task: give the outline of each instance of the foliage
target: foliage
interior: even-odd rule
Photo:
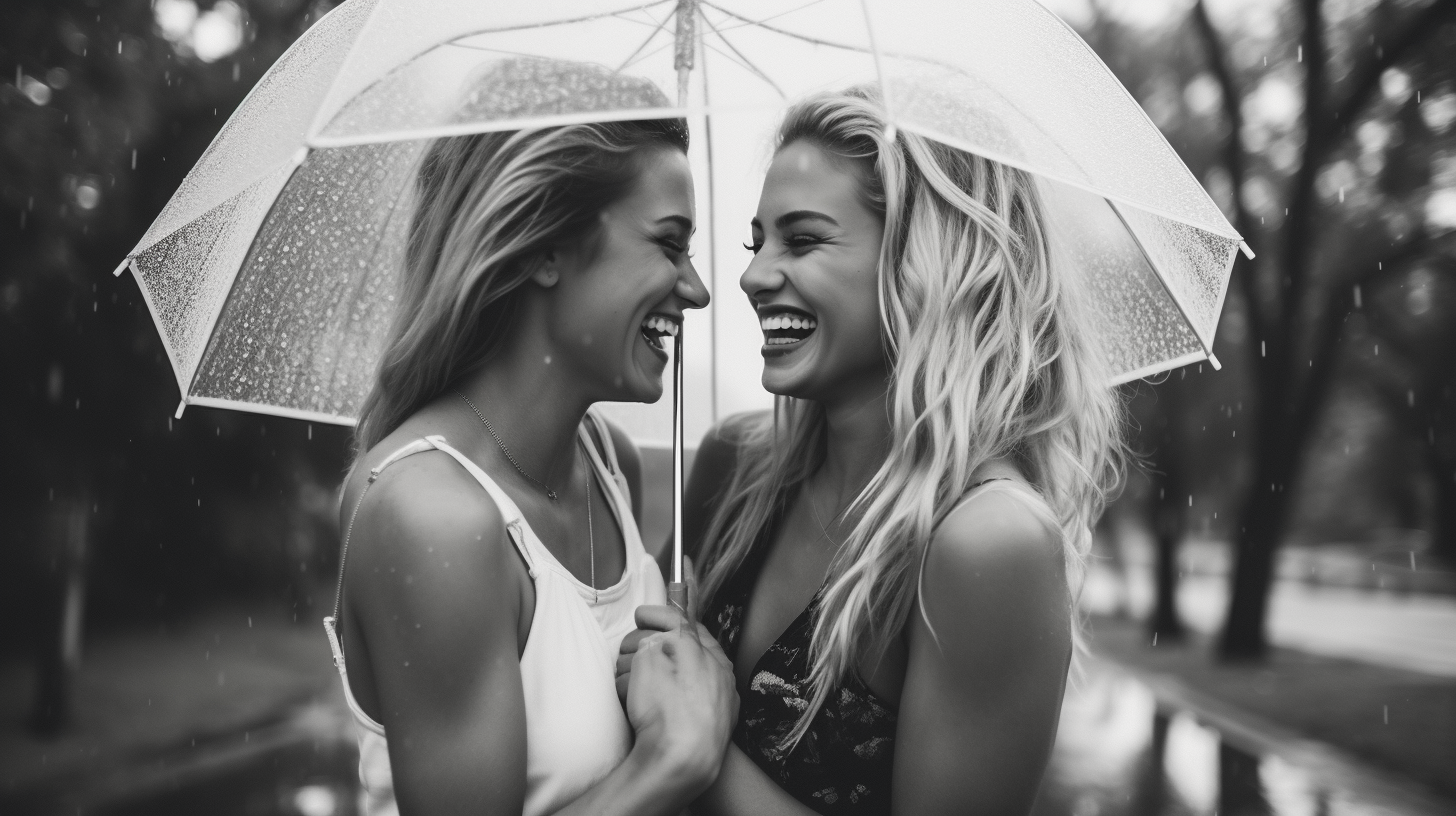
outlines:
[[[327,488],[337,482],[345,460],[346,432],[287,421],[196,409],[173,421],[178,392],[163,348],[134,281],[111,274],[255,80],[329,4],[291,0],[192,2],[188,0],[10,0],[0,12],[0,63],[14,68],[12,81],[0,85],[0,360],[0,443],[8,454],[0,485],[4,517],[0,596],[6,621],[24,621],[47,583],[36,578],[55,570],[65,514],[89,513],[92,621],[133,614],[177,611],[229,587],[266,587],[291,592],[325,565],[332,547],[322,546],[332,510]],[[14,645],[20,632],[0,630],[0,641]]]
[[[1260,256],[1254,263],[1239,261],[1220,333],[1226,370],[1218,387],[1187,386],[1182,374],[1158,387],[1162,404],[1180,406],[1166,421],[1178,427],[1153,454],[1157,466],[1194,474],[1194,496],[1216,471],[1240,487],[1216,506],[1236,543],[1237,569],[1223,648],[1229,656],[1257,656],[1264,650],[1263,623],[1276,545],[1290,535],[1345,539],[1373,536],[1384,526],[1422,527],[1445,557],[1456,557],[1456,394],[1456,337],[1451,330],[1456,291],[1456,105],[1456,4],[1448,0],[1373,0],[1361,3],[1286,2],[1205,4],[1199,0],[1186,15],[1165,17],[1156,35],[1095,7],[1084,33],[1134,93]],[[1218,426],[1227,444],[1210,460],[1199,436]]]

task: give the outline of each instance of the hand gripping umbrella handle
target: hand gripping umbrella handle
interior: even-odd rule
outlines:
[[[667,602],[689,616],[688,591],[683,569],[682,532],[683,448],[682,430],[683,414],[683,328],[680,324],[675,338],[673,368],[673,421],[672,425],[673,477],[672,499],[673,511],[671,574],[667,589]]]

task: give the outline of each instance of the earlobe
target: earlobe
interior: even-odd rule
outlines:
[[[554,250],[546,253],[534,262],[530,278],[537,284],[545,288],[554,287],[560,278],[558,267],[558,256]]]

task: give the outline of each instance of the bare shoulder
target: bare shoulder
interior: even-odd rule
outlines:
[[[354,519],[348,575],[375,601],[388,599],[414,607],[469,605],[485,591],[508,589],[511,571],[507,568],[511,551],[501,513],[489,495],[452,457],[440,451],[425,451],[396,461],[378,475]]]
[[[963,503],[944,520],[933,537],[922,574],[921,596],[924,618],[943,646],[977,662],[993,658],[1008,669],[1041,645],[1059,655],[1070,643],[1071,611],[1061,532],[1035,509],[1039,499],[1015,487],[991,488]]]
[[[1029,495],[1029,490],[1018,487],[999,488],[992,486],[964,501],[943,520],[933,537],[926,567],[927,573],[948,570],[967,579],[976,579],[978,575],[996,579],[1008,578],[1023,572],[1039,573],[1050,569],[1060,581],[1063,569],[1061,532],[1047,521],[1034,507],[1040,500]]]

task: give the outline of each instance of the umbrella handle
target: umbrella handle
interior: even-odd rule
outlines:
[[[682,526],[683,457],[683,328],[681,324],[674,340],[673,383],[673,516],[671,574],[667,589],[668,602],[688,616],[688,593],[683,571]]]

